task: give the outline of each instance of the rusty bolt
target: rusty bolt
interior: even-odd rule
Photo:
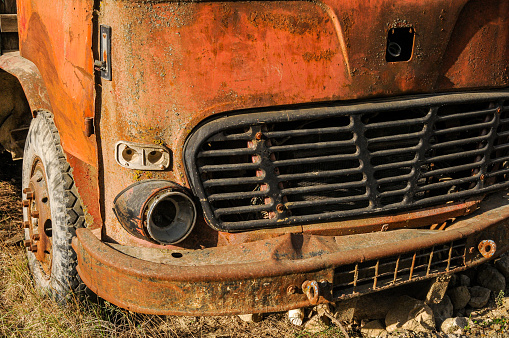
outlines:
[[[28,200],[30,200],[34,198],[34,193],[31,191],[30,191],[26,193],[26,196]]]
[[[291,286],[288,286],[287,290],[287,294],[289,295],[294,294],[297,292],[297,287],[293,285],[289,285]]]
[[[23,202],[23,207],[28,207],[30,205],[30,201],[28,200],[23,200],[22,204]]]
[[[280,213],[283,213],[285,210],[285,206],[283,204],[279,204],[276,206],[276,210]]]
[[[29,228],[30,224],[30,222],[28,221],[23,221],[23,223],[22,223],[24,228],[26,229]]]
[[[39,212],[35,210],[31,212],[31,217],[35,218],[39,218]]]
[[[262,132],[257,132],[255,135],[256,140],[261,140],[263,136]]]
[[[29,247],[31,246],[32,242],[31,240],[24,240],[24,246],[28,248]]]
[[[34,244],[32,246],[31,244],[30,251],[35,253],[36,251],[37,253],[37,246],[38,245]]]
[[[38,234],[33,234],[32,236],[32,240],[35,241],[41,240],[40,239],[40,235]]]

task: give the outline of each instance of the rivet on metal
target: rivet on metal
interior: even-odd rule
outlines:
[[[285,208],[283,204],[279,204],[276,206],[276,210],[280,213],[283,213],[285,210]]]
[[[32,236],[32,240],[35,241],[41,240],[40,239],[40,235],[38,234],[33,234]]]
[[[29,228],[30,224],[30,222],[28,221],[23,221],[23,223],[22,223],[24,228],[27,229]]]
[[[24,246],[28,248],[29,247],[31,246],[32,242],[31,240],[24,240]]]
[[[291,286],[288,286],[287,290],[287,294],[289,295],[294,294],[297,292],[297,287],[293,285],[289,285]]]
[[[23,200],[22,204],[23,202],[23,207],[28,207],[30,205],[30,201],[28,200]]]
[[[31,212],[31,217],[35,218],[39,218],[39,212],[35,210]]]
[[[37,245],[33,244],[32,246],[31,244],[30,251],[35,253],[36,251],[37,253]]]

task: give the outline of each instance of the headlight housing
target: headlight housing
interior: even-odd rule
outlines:
[[[185,239],[191,233],[196,221],[196,206],[191,196],[184,188],[170,181],[158,180],[148,180],[135,183],[122,191],[114,200],[114,210],[118,220],[125,229],[133,236],[161,244],[176,244]]]

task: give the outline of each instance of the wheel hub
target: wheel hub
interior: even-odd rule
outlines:
[[[24,221],[24,225],[28,230],[29,237],[25,241],[25,245],[29,251],[33,252],[37,260],[40,264],[47,278],[50,275],[52,262],[52,224],[50,204],[50,200],[47,185],[44,167],[40,159],[35,159],[32,169],[28,187],[23,190],[27,198],[23,201],[23,205],[27,210],[27,214],[28,221]]]

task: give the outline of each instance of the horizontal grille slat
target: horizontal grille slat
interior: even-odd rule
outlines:
[[[336,184],[332,184],[316,186],[311,186],[295,188],[282,189],[281,192],[284,195],[290,195],[295,194],[308,193],[328,191],[332,191],[336,189],[344,189],[358,187],[363,187],[366,185],[366,181],[364,180],[359,182],[349,182]]]
[[[351,126],[346,126],[344,127],[339,127],[321,128],[313,129],[293,130],[278,132],[265,132],[264,135],[268,138],[293,137],[298,136],[318,135],[329,134],[341,132],[347,132],[351,130]]]
[[[260,165],[256,163],[238,163],[234,164],[225,164],[211,165],[207,165],[200,167],[200,172],[204,173],[207,172],[227,171],[238,170],[245,170],[249,169],[254,170],[259,169]]]
[[[354,169],[349,169],[329,171],[315,172],[310,172],[297,174],[279,175],[278,177],[279,181],[289,181],[308,178],[313,179],[325,177],[329,177],[342,176],[348,175],[354,173],[358,173],[360,170],[360,168],[352,168]]]
[[[425,131],[424,131],[419,132],[406,134],[389,136],[376,138],[368,139],[368,144],[383,142],[389,142],[408,139],[414,139],[420,137],[424,135]]]
[[[435,131],[435,135],[451,134],[452,133],[467,131],[474,129],[479,129],[489,127],[491,126],[492,122],[488,122],[484,123],[473,125],[454,127],[442,130]]]
[[[222,157],[240,155],[251,155],[255,154],[255,150],[253,149],[246,148],[244,149],[232,149],[216,150],[212,150],[204,151],[199,154],[199,157]]]
[[[259,197],[263,197],[267,195],[268,191],[253,191],[249,192],[241,192],[231,193],[217,194],[213,194],[208,197],[210,201],[217,201],[235,199],[242,199]]]
[[[451,120],[458,119],[458,117],[464,118],[468,118],[478,116],[484,116],[496,113],[496,109],[488,109],[486,110],[476,111],[464,113],[458,114],[460,115],[453,114],[442,116],[438,116],[437,118],[437,122],[441,122]]]
[[[302,158],[289,160],[279,160],[273,161],[274,166],[280,167],[284,166],[301,165],[306,164],[315,163],[319,161],[327,162],[340,161],[354,160],[358,159],[358,154],[342,154],[340,155],[326,156],[322,156]]]
[[[199,197],[208,222],[215,228],[226,231],[241,231],[263,227],[277,227],[310,222],[325,221],[376,213],[387,213],[462,200],[509,187],[506,180],[509,175],[509,108],[501,102],[509,100],[509,91],[456,94],[441,94],[387,101],[320,107],[268,112],[253,112],[218,118],[201,124],[199,133],[194,133],[187,142],[184,154],[188,176],[195,194]]]
[[[321,149],[331,147],[337,147],[351,145],[353,144],[351,140],[346,141],[326,142],[320,142],[312,144],[300,144],[284,146],[273,146],[269,148],[273,152],[278,152],[291,151],[302,150]]]
[[[365,200],[368,196],[364,194],[365,195],[355,196],[351,196],[340,198],[334,198],[324,199],[313,201],[308,201],[290,202],[285,204],[285,205],[288,209],[297,208],[310,207],[320,205],[324,205],[336,203],[352,202],[353,201]]]
[[[215,179],[204,182],[204,185],[207,187],[215,186],[236,185],[250,183],[263,183],[264,181],[263,177],[241,177],[239,178]]]
[[[456,153],[432,157],[426,160],[426,163],[437,162],[462,158],[469,157],[476,155],[482,155],[487,149],[487,147],[482,147],[484,148],[468,151],[467,151]]]
[[[488,140],[492,135],[491,131],[488,135],[467,139],[463,139],[451,141],[444,142],[437,144],[433,144],[430,148],[435,150],[438,149],[449,147],[453,147],[457,146],[466,145],[474,143],[477,143]]]

